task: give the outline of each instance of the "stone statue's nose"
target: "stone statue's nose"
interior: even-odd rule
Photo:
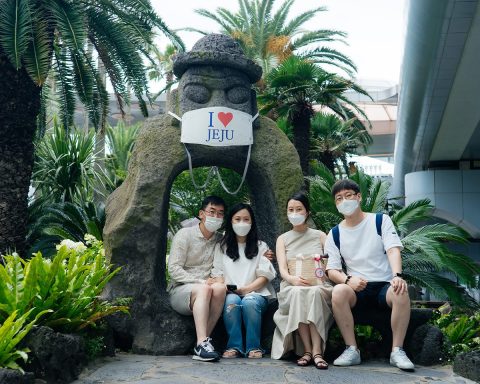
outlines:
[[[227,101],[225,91],[216,89],[211,92],[211,96],[209,101],[209,105],[212,106],[223,106],[225,105]]]

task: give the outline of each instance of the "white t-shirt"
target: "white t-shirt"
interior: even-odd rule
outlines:
[[[260,241],[258,247],[258,255],[249,260],[245,255],[245,250],[246,244],[238,243],[239,253],[239,259],[234,261],[222,251],[218,244],[215,250],[215,253],[212,274],[211,272],[212,277],[224,276],[225,284],[235,284],[239,288],[248,285],[261,276],[265,277],[269,282],[275,278],[276,272],[272,264],[263,254],[267,251],[268,247],[264,242]],[[255,292],[258,294],[272,298],[276,296],[270,283]]]
[[[359,224],[354,227],[346,227],[339,224],[340,244],[340,252],[335,244],[331,230],[328,234],[325,247],[325,253],[329,255],[327,269],[342,270],[341,256],[343,256],[347,269],[347,273],[364,279],[370,282],[390,281],[393,277],[391,267],[387,256],[385,252],[391,248],[396,247],[403,249],[401,241],[389,216],[383,214],[381,237],[377,234],[376,225],[376,214],[372,213],[366,213],[366,217]]]

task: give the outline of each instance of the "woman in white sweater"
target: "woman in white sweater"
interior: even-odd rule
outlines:
[[[223,311],[223,319],[229,337],[226,350],[223,355],[224,358],[233,358],[243,356],[250,358],[262,358],[264,351],[260,346],[262,316],[267,307],[268,299],[275,298],[275,291],[269,282],[277,275],[269,259],[262,255],[268,250],[268,246],[263,242],[258,240],[257,226],[251,205],[240,203],[232,207],[225,221],[225,233],[215,253],[212,277],[223,277],[228,290]],[[242,332],[242,322],[245,328],[245,344]]]

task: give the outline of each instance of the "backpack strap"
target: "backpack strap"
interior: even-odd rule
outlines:
[[[376,229],[377,233],[381,238],[382,236],[382,230],[383,214],[382,212],[378,212],[377,214],[376,212]]]
[[[347,269],[345,261],[340,251],[340,238],[339,225],[336,225],[336,226],[332,228],[332,236],[335,244],[339,251],[341,259],[342,269],[345,274],[347,270]]]

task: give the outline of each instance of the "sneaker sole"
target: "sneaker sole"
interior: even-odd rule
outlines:
[[[194,360],[208,362],[214,362],[219,360],[220,359],[215,357],[209,358],[203,358],[199,356],[195,355],[193,355],[192,359]]]
[[[357,365],[360,365],[361,364],[361,360],[360,362],[355,362],[347,364],[339,364],[334,362],[333,364],[334,366],[345,367]]]
[[[402,368],[397,365],[392,361],[390,361],[390,365],[391,365],[397,368],[403,370],[401,371],[413,372],[415,371],[415,367],[407,368]]]

